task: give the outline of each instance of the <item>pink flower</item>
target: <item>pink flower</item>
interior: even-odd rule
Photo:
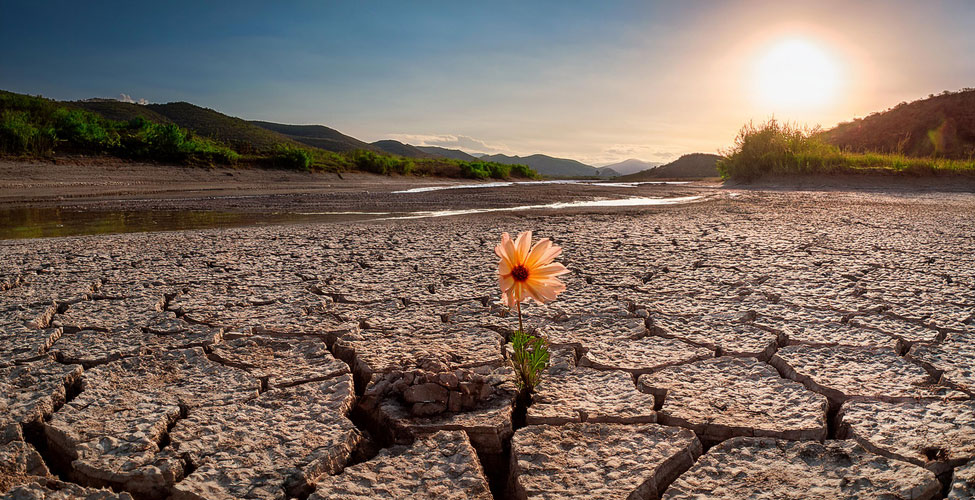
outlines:
[[[539,241],[532,248],[531,243],[532,234],[529,230],[518,235],[517,239],[512,241],[508,233],[503,233],[500,244],[496,246],[495,252],[500,258],[498,271],[503,303],[509,308],[530,298],[541,304],[554,300],[558,294],[566,289],[566,285],[555,277],[570,272],[561,264],[552,262],[562,251],[561,247],[555,246],[546,238]]]

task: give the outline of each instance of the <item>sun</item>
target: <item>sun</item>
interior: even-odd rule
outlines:
[[[822,47],[807,39],[792,38],[779,41],[769,47],[758,59],[755,72],[757,100],[774,111],[812,108],[828,104],[835,99],[840,81],[839,66],[833,56]]]

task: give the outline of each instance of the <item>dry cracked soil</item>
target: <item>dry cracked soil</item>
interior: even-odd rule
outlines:
[[[975,196],[958,194],[745,190],[694,204],[606,213],[494,215],[376,223],[314,224],[3,241],[0,249],[0,493],[13,499],[374,498],[626,498],[973,498],[975,483]],[[493,248],[501,232],[526,229],[563,245],[568,289],[553,304],[525,306],[526,322],[551,341],[554,361],[532,399],[518,393],[505,346],[516,320],[499,305]]]

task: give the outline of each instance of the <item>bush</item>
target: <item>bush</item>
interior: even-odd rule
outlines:
[[[796,174],[893,174],[927,176],[946,172],[975,174],[975,162],[932,158],[911,158],[900,155],[873,153],[849,153],[825,142],[818,130],[781,123],[772,119],[761,125],[746,124],[740,131],[733,146],[716,165],[722,178],[731,178],[749,181],[767,174],[791,175]]]
[[[22,154],[26,153],[47,154],[53,151],[56,140],[56,135],[53,127],[38,127],[31,123],[29,115],[25,112],[19,111],[4,110],[0,116],[0,153],[9,154]]]
[[[277,148],[273,157],[273,162],[276,167],[297,170],[310,171],[313,161],[313,157],[311,152],[305,149],[282,145]]]
[[[528,166],[519,164],[510,165],[511,169],[510,171],[512,176],[517,177],[523,178],[534,179],[539,177],[538,173]]]
[[[352,153],[352,158],[353,162],[360,170],[385,175],[390,175],[395,173],[405,175],[411,174],[415,168],[415,164],[412,159],[396,156],[382,155],[370,151],[358,150]]]

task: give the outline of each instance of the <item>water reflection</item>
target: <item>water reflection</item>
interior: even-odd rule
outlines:
[[[196,210],[110,211],[97,210],[91,211],[54,208],[17,208],[0,210],[0,239],[16,239],[156,231],[185,230],[301,222],[338,222],[371,219],[376,215],[360,213],[334,214],[330,216],[289,213],[251,213]]]

